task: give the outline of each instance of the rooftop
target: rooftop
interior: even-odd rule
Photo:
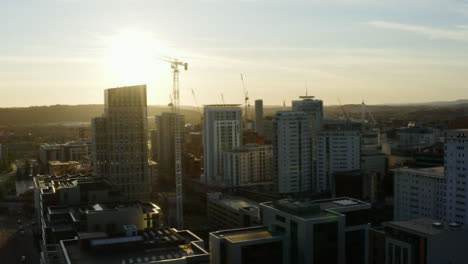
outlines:
[[[249,241],[269,239],[280,237],[282,235],[279,233],[275,233],[271,232],[265,227],[250,227],[248,228],[234,229],[214,232],[210,234],[218,237],[227,239],[234,243],[244,242]]]
[[[251,201],[241,197],[229,196],[225,196],[220,193],[209,193],[208,196],[208,200],[213,201],[223,206],[237,210],[242,209],[240,208],[253,207],[257,208],[259,207],[258,203]]]
[[[211,104],[209,105],[204,105],[204,108],[240,108],[240,104]]]
[[[81,234],[75,239],[61,241],[61,247],[67,263],[82,263],[86,264],[103,263],[158,263],[173,260],[183,264],[183,259],[192,258],[206,258],[207,263],[209,259],[209,253],[203,249],[203,241],[198,237],[189,231],[185,230],[179,231],[175,229],[165,228],[159,229],[149,229],[134,235],[124,235],[113,237],[109,237],[105,234],[100,233],[96,235]]]
[[[383,224],[386,228],[387,227],[426,237],[428,236],[432,236],[447,232],[451,232],[459,230],[464,230],[463,226],[453,223],[444,223],[434,219],[425,217],[422,218],[404,221],[397,221],[387,222]]]
[[[370,204],[353,198],[345,197],[329,199],[322,200],[300,199],[287,198],[271,202],[262,203],[261,205],[285,212],[303,219],[306,220],[320,218],[333,217],[345,212],[361,210],[366,209],[370,209]]]

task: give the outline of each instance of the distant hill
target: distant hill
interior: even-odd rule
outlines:
[[[102,105],[53,105],[51,106],[39,106],[16,108],[0,108],[0,126],[17,125],[25,125],[72,122],[90,122],[93,117],[101,116],[105,107]],[[392,118],[399,119],[417,120],[428,122],[438,120],[452,120],[468,117],[468,100],[459,100],[451,102],[438,102],[419,104],[397,105],[372,105],[366,106],[376,120],[387,120]],[[200,113],[201,109],[191,106],[182,106],[181,111],[185,116],[187,123],[199,123],[201,118]],[[342,106],[348,115],[353,119],[360,119],[361,113],[361,104],[349,104]],[[344,115],[341,106],[336,105],[324,106],[324,115],[330,117],[343,117]],[[170,111],[169,106],[152,105],[148,107],[148,117],[152,117],[166,111]],[[264,106],[264,116],[270,116],[274,115],[276,111],[283,110],[282,106],[267,106]],[[250,107],[250,117],[254,118],[254,107]],[[288,106],[285,110],[291,110]]]
[[[97,117],[102,115],[104,110],[104,105],[53,105],[51,106],[39,106],[15,108],[0,108],[0,126],[15,125],[26,125],[70,122],[90,122],[93,117]],[[186,117],[187,122],[200,122],[200,115],[198,111],[195,107],[181,107],[181,111]],[[168,106],[152,106],[154,105],[148,107],[148,118],[171,110]]]

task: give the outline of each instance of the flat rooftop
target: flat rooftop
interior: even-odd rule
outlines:
[[[229,240],[234,243],[238,243],[242,242],[260,240],[276,238],[282,235],[279,233],[275,233],[268,231],[268,229],[264,227],[251,227],[247,228],[236,229],[221,231],[213,232],[212,234],[218,237],[222,237]]]
[[[202,248],[198,243],[203,241],[188,230],[179,231],[172,229],[165,228],[159,229],[145,230],[146,234],[153,234],[142,236],[141,233],[137,236],[127,236],[108,238],[109,237],[101,238],[92,236],[84,238],[80,233],[80,239],[61,240],[61,248],[64,253],[67,264],[78,263],[90,264],[113,263],[125,264],[138,263],[162,263],[169,260],[179,261],[185,258],[196,257],[206,258],[206,262],[209,262],[209,253]],[[84,239],[89,241],[89,247],[83,247],[81,241],[79,241]],[[178,238],[177,241],[167,240],[167,236],[173,236]],[[183,236],[178,235],[182,231]],[[190,237],[186,236],[190,233]]]
[[[303,199],[292,199],[292,198],[263,203],[261,205],[275,209],[296,216],[305,220],[318,218],[333,217],[345,212],[368,209],[372,208],[370,204],[353,198],[345,197],[321,200]]]
[[[464,230],[463,226],[455,226],[455,228],[451,227],[451,225],[457,225],[455,224],[445,223],[431,218],[425,217],[422,218],[404,221],[397,221],[387,222],[383,224],[384,226],[415,234],[422,236],[431,236],[440,234],[446,232],[450,232]]]

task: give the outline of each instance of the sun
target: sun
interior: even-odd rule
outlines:
[[[165,55],[170,53],[169,49],[160,41],[159,41],[151,34],[147,32],[135,30],[123,30],[106,40],[108,48],[107,47],[106,63],[114,81],[119,85],[146,84],[158,79],[158,75],[167,72],[167,67],[160,59]]]

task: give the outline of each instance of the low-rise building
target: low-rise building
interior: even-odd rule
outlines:
[[[59,161],[63,162],[72,161],[80,161],[84,156],[91,157],[92,143],[92,139],[80,139],[82,140],[73,141],[62,144],[41,144],[39,151],[39,158],[41,163],[44,167],[47,166],[49,161]]]
[[[44,245],[58,244],[60,240],[72,238],[81,232],[89,233],[92,232],[105,232],[109,234],[114,234],[120,231],[120,227],[127,225],[131,225],[135,226],[137,230],[143,230],[149,228],[156,228],[160,227],[160,208],[154,204],[147,202],[132,201],[132,202],[99,203],[75,206],[48,206],[46,215],[42,220],[42,232]]]
[[[385,236],[386,260],[387,264],[407,263],[410,264],[422,263],[433,264],[443,263],[462,264],[467,262],[468,254],[466,248],[468,241],[468,229],[459,224],[453,223],[444,223],[431,218],[420,218],[406,221],[396,221],[384,223],[386,238]]]
[[[51,263],[70,264],[90,264],[113,263],[127,264],[138,263],[146,264],[151,263],[180,264],[210,264],[210,258],[209,254],[204,248],[204,241],[188,230],[180,230],[169,228],[152,228],[139,231],[133,226],[123,226],[124,228],[120,233],[113,235],[104,232],[86,233],[80,233],[74,238],[64,240],[60,241],[60,246],[56,252],[44,252],[41,257],[41,263],[47,264]]]

